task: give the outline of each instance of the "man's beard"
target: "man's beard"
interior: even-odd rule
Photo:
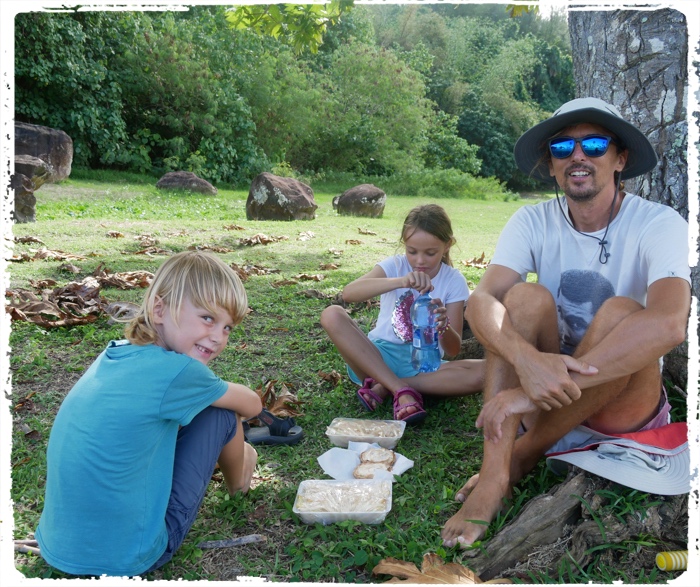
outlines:
[[[595,181],[595,175],[593,170],[586,168],[585,170],[590,174],[589,177],[594,181],[587,187],[572,187],[569,181],[570,178],[568,170],[565,176],[566,179],[564,187],[564,194],[572,200],[580,203],[587,202],[591,200],[600,193],[601,190]],[[580,166],[576,166],[576,170],[583,170]]]

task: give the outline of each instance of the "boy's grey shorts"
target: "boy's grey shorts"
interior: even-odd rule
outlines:
[[[232,411],[209,406],[198,414],[190,423],[179,430],[175,453],[175,458],[171,493],[166,513],[166,524],[169,537],[167,547],[162,555],[147,572],[154,570],[169,562],[182,543],[195,519],[222,449],[235,435],[237,426],[236,414]]]

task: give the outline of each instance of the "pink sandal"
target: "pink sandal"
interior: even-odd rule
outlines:
[[[372,391],[372,386],[377,382],[373,379],[369,377],[364,380],[362,387],[357,390],[357,397],[366,411],[374,411],[379,405],[383,404],[383,399]],[[364,396],[367,396],[376,403],[374,409]]]
[[[423,407],[423,399],[420,393],[409,387],[405,387],[396,391],[393,398],[393,404],[394,420],[402,420],[409,424],[414,425],[422,422],[427,418],[427,413]],[[398,412],[407,407],[414,407],[416,411],[407,415],[402,418],[397,417]],[[410,395],[414,401],[410,403],[402,404],[399,403],[399,398],[404,395]]]

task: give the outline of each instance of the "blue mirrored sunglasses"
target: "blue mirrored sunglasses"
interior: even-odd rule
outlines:
[[[601,157],[606,153],[611,142],[619,146],[620,144],[617,140],[610,136],[598,135],[589,135],[579,138],[562,136],[554,138],[549,141],[549,149],[552,157],[559,159],[563,159],[571,156],[575,149],[577,143],[581,145],[582,150],[587,157]]]

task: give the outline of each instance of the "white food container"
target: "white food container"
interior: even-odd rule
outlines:
[[[347,448],[350,441],[358,442],[375,443],[384,448],[394,449],[403,435],[406,425],[405,421],[340,418],[335,418],[327,428],[326,434],[334,445]]]
[[[326,525],[347,520],[353,520],[368,524],[378,524],[384,521],[392,506],[392,481],[385,480],[357,480],[347,481],[325,480],[307,480],[300,483],[292,511],[299,516],[304,523],[309,524],[319,523]]]

